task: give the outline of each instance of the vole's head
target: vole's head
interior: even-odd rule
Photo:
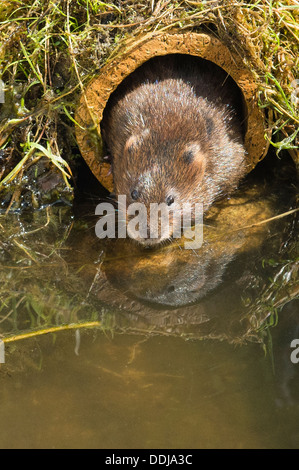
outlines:
[[[125,143],[121,157],[114,161],[114,168],[113,172],[116,196],[126,196],[126,216],[127,232],[129,236],[145,246],[153,246],[171,238],[175,231],[176,235],[183,223],[183,214],[187,212],[190,216],[190,207],[186,204],[203,203],[200,199],[200,188],[205,174],[206,164],[207,143],[201,139],[187,138],[177,135],[167,136],[163,139],[160,132],[154,132],[147,129],[138,135],[131,135]]]

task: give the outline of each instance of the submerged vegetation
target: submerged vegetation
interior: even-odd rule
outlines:
[[[93,223],[73,217],[72,210],[66,206],[49,206],[39,211],[26,211],[0,216],[0,338],[8,343],[47,333],[57,333],[65,329],[98,328],[109,334],[124,332],[142,335],[174,335],[186,338],[209,338],[228,341],[235,344],[266,340],[265,331],[276,322],[277,315],[288,302],[298,297],[298,249],[296,237],[296,212],[290,211],[289,217],[270,217],[288,206],[294,194],[283,179],[281,170],[276,184],[252,187],[250,181],[230,199],[214,209],[214,215],[209,213],[205,230],[205,245],[197,252],[188,253],[175,243],[153,253],[144,252],[128,242],[110,244],[95,238]],[[278,190],[279,184],[284,191]]]
[[[202,30],[212,32],[243,58],[244,63],[255,75],[260,91],[260,106],[267,109],[268,128],[273,130],[272,141],[278,153],[283,149],[289,150],[294,160],[298,162],[298,80],[295,75],[298,68],[298,33],[299,5],[296,0],[277,1],[273,0],[259,0],[246,2],[225,0],[192,1],[184,0],[176,2],[165,0],[146,2],[136,2],[131,0],[104,2],[97,0],[1,0],[0,9],[0,83],[4,88],[4,103],[0,104],[0,199],[5,210],[23,207],[38,207],[60,200],[71,202],[73,184],[80,158],[74,135],[74,116],[78,98],[84,87],[106,61],[117,52],[120,45],[127,41],[138,41],[139,36],[159,30]]]

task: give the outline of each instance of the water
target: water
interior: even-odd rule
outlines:
[[[183,250],[176,244],[157,251],[142,250],[126,241],[99,241],[94,236],[93,221],[74,215],[68,207],[52,207],[39,212],[1,216],[0,261],[1,298],[0,323],[0,338],[5,341],[5,364],[0,364],[0,448],[99,448],[106,449],[159,448],[299,448],[299,365],[290,360],[292,338],[299,338],[298,275],[295,214],[265,224],[251,225],[294,208],[294,186],[290,171],[282,169],[267,183],[257,176],[249,179],[234,197],[216,206],[206,219],[205,243],[200,251]]]

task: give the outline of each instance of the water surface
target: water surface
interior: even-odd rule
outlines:
[[[141,250],[129,241],[99,241],[94,234],[94,222],[87,212],[85,217],[75,216],[69,207],[55,206],[31,213],[0,215],[0,277],[1,285],[0,336],[5,342],[5,364],[0,364],[0,448],[101,448],[105,449],[160,448],[299,448],[299,365],[291,362],[291,340],[299,337],[297,223],[295,212],[284,218],[272,219],[277,215],[295,208],[295,188],[288,169],[285,181],[280,170],[273,179],[250,178],[232,198],[216,205],[205,220],[204,245],[200,250],[184,250],[178,242],[155,251]]]

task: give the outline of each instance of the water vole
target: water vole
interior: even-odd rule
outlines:
[[[128,204],[141,201],[148,208],[151,203],[164,203],[172,210],[182,206],[186,203],[202,203],[205,212],[216,199],[231,192],[237,185],[246,172],[245,151],[243,143],[242,112],[242,99],[241,92],[231,78],[220,68],[208,61],[195,57],[176,54],[149,60],[123,81],[108,101],[101,124],[102,132],[111,160],[115,191],[115,195],[126,195]],[[159,237],[154,239],[128,234],[144,245],[157,244],[170,236],[160,227]]]

